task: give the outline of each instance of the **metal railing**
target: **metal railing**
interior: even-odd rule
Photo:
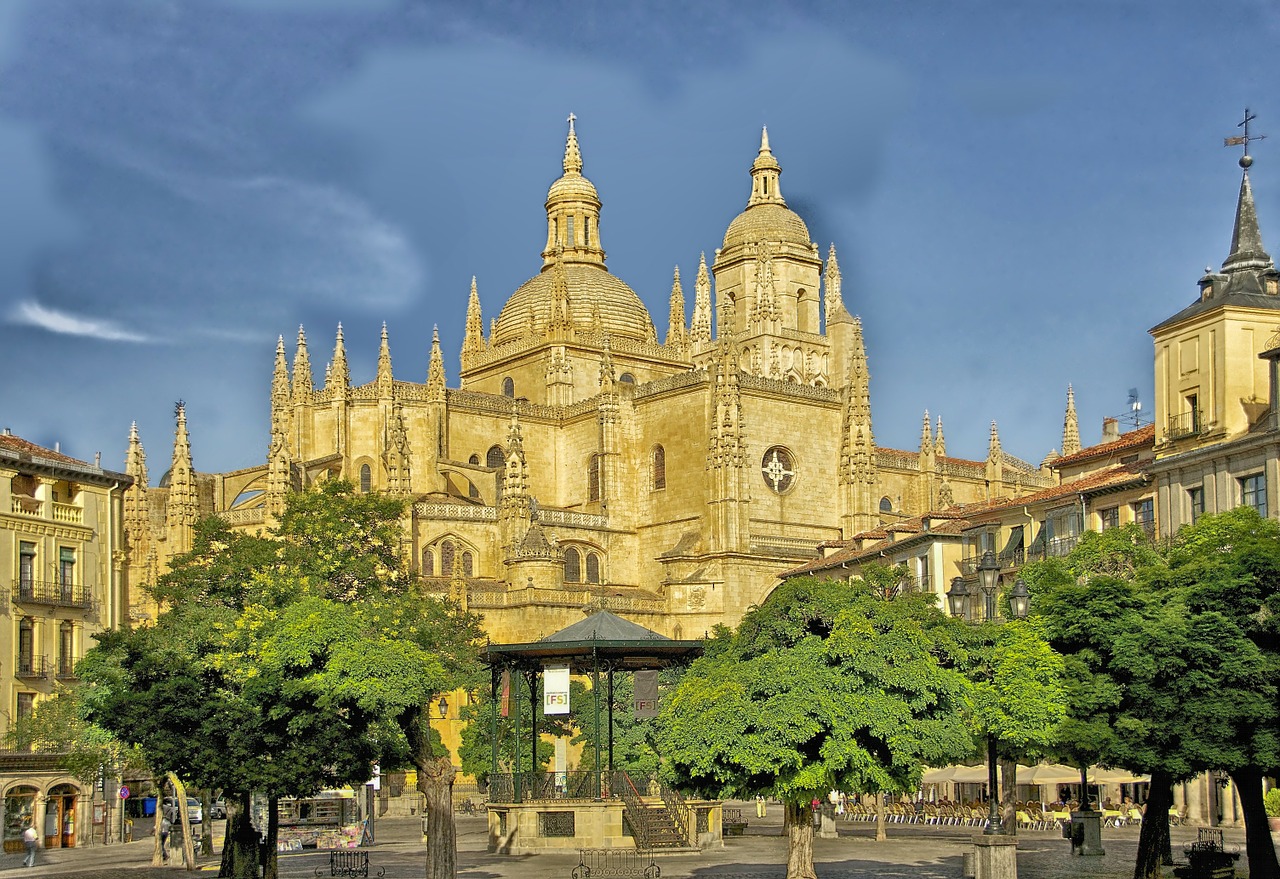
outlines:
[[[47,656],[30,656],[20,655],[16,664],[15,677],[22,679],[35,680],[48,680],[51,676],[52,669]]]
[[[15,585],[13,596],[15,601],[32,604],[87,609],[93,605],[92,588],[86,585],[54,581],[32,580],[20,580]]]
[[[1199,408],[1187,412],[1169,416],[1167,434],[1168,439],[1176,439],[1200,434],[1203,430],[1202,412]]]

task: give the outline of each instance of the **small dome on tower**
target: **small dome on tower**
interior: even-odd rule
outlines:
[[[731,222],[724,236],[723,249],[764,241],[788,243],[811,248],[811,239],[806,224],[797,214],[788,208],[781,193],[779,179],[782,169],[770,150],[767,128],[762,130],[761,146],[751,169],[753,184],[747,208]]]

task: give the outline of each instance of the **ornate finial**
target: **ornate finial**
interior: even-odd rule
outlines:
[[[768,139],[767,126],[762,126],[762,131],[760,151],[762,153],[766,153],[771,152]]]
[[[583,167],[582,158],[574,126],[575,115],[571,113],[568,118],[569,126],[563,163],[563,169],[565,174],[580,174]]]
[[[1240,167],[1246,170],[1252,165],[1253,160],[1249,153],[1249,142],[1266,139],[1267,135],[1251,135],[1249,123],[1256,118],[1256,114],[1252,114],[1246,106],[1242,122],[1236,126],[1243,129],[1244,135],[1224,138],[1224,146],[1243,146],[1244,150],[1239,162]]]

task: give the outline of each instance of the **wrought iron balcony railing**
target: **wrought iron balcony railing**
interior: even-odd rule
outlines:
[[[87,585],[53,581],[31,580],[20,579],[14,586],[13,595],[14,600],[22,603],[85,609],[92,607],[93,603],[92,588]]]
[[[52,668],[46,656],[30,656],[20,655],[16,664],[15,677],[27,680],[48,680],[51,676]]]
[[[1167,435],[1170,440],[1198,435],[1203,432],[1203,420],[1201,410],[1197,409],[1186,412],[1169,416]]]

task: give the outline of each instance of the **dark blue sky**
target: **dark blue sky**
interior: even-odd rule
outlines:
[[[1269,2],[874,2],[427,2],[423,0],[11,0],[0,7],[0,265],[0,424],[31,440],[121,468],[130,421],[138,421],[154,478],[169,466],[173,401],[186,399],[197,469],[232,469],[264,460],[274,340],[304,324],[319,373],[342,321],[356,383],[373,378],[380,325],[388,322],[396,377],[425,380],[432,325],[439,324],[450,385],[455,385],[467,291],[476,274],[486,322],[540,265],[546,188],[559,173],[567,113],[576,113],[586,169],[604,200],[601,233],[611,269],[639,292],[664,336],[673,265],[689,280],[745,202],[760,126],[767,124],[789,204],[803,215],[822,251],[837,244],[848,308],[863,318],[871,364],[875,430],[879,444],[916,449],[923,410],[944,417],[949,454],[982,458],[993,418],[1006,450],[1035,462],[1059,443],[1066,384],[1074,383],[1085,443],[1098,439],[1102,416],[1122,413],[1131,386],[1151,405],[1151,327],[1193,300],[1201,271],[1226,257],[1238,182],[1237,151],[1222,148],[1247,104],[1276,138],[1256,145],[1253,184],[1265,243],[1280,250],[1280,8]]]

